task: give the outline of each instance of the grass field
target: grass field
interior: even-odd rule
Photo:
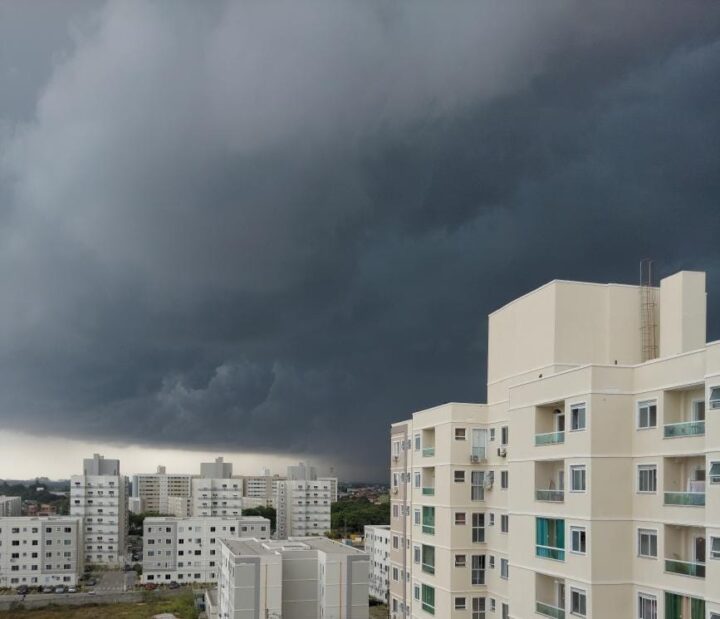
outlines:
[[[388,611],[388,607],[384,605],[380,605],[376,606],[370,606],[370,619],[388,619],[389,615]]]
[[[198,614],[195,608],[192,593],[168,599],[150,599],[146,602],[75,607],[69,606],[55,606],[32,610],[8,611],[0,614],[3,619],[142,619],[147,619],[161,613],[172,613],[181,619],[196,619]]]

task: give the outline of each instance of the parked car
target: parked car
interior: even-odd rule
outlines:
[[[52,593],[54,592],[54,588],[51,586],[43,586],[41,590],[42,593]]]
[[[157,589],[158,585],[155,583],[146,583],[144,586],[146,590],[153,590]]]
[[[27,585],[21,585],[17,587],[16,592],[21,595],[25,595],[28,593],[29,589]]]
[[[59,594],[65,593],[66,591],[65,587],[61,585],[56,587],[55,586],[54,593]]]
[[[88,585],[86,586],[94,586],[97,584],[95,579],[89,579],[86,584]]]
[[[96,595],[96,594],[95,590],[88,590],[87,593],[87,595]]]
[[[77,588],[72,586],[67,589],[67,593],[75,593],[77,592]]]
[[[179,583],[175,581],[171,581],[168,586],[171,589],[176,589],[180,587]]]

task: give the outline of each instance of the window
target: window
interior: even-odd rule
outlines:
[[[491,569],[495,569],[495,559],[494,555],[490,555],[489,558],[489,568]]]
[[[642,529],[638,529],[638,554],[640,557],[657,558],[657,530]]]
[[[495,598],[491,598],[490,601],[490,611],[494,613],[496,609],[496,602]]]
[[[585,465],[570,465],[571,481],[571,491],[576,492],[586,492],[586,469]]]
[[[571,405],[571,430],[573,431],[586,430],[586,408],[584,403],[579,404]]]
[[[487,443],[487,430],[485,429],[473,428],[471,432],[471,454],[474,459],[483,459],[486,457]]]
[[[472,612],[471,619],[486,619],[486,601],[484,597],[476,597],[472,599]]]
[[[463,441],[466,440],[466,429],[464,428],[455,428],[455,440],[459,440]]]
[[[657,493],[657,469],[656,465],[638,465],[638,492],[643,493]]]
[[[509,619],[509,606],[507,603],[503,603],[502,606],[502,619]]]
[[[399,571],[397,567],[393,567],[392,572],[392,577],[395,582],[399,581]]]
[[[481,585],[485,584],[485,555],[473,555],[471,559],[471,584],[476,585]]]
[[[415,450],[418,451],[421,449],[421,438],[420,434],[415,434],[414,438],[415,444]]]
[[[421,557],[422,565],[422,571],[429,574],[435,574],[435,549],[433,546],[423,545],[421,550],[422,558]]]
[[[712,387],[710,396],[709,400],[710,408],[713,409],[720,409],[720,387]]]
[[[648,401],[643,401],[638,403],[638,429],[653,428],[657,426],[657,402],[653,399]]]
[[[509,484],[509,471],[505,470],[501,471],[501,488],[503,489],[507,489]]]
[[[489,440],[491,441],[495,441],[495,435],[496,431],[495,428],[491,428],[490,431],[490,436]]]
[[[582,617],[586,617],[586,592],[581,590],[572,588],[571,591],[571,613]]]
[[[506,446],[508,445],[509,439],[509,430],[508,426],[503,426],[501,429],[501,445]]]
[[[413,557],[414,563],[419,564],[421,560],[421,550],[420,546],[414,546],[413,551]]]
[[[481,543],[485,541],[485,513],[472,513],[472,543]]]
[[[456,554],[455,557],[454,563],[455,567],[465,567],[466,565],[466,555],[464,554]]]
[[[392,510],[394,519],[399,517],[399,506],[396,504],[394,504]]]
[[[713,559],[720,559],[720,537],[711,537],[710,548],[710,557]]]
[[[414,525],[419,526],[421,523],[421,512],[419,509],[415,509],[414,512]]]
[[[709,475],[711,484],[720,484],[720,462],[711,462],[710,465]]]
[[[435,531],[434,522],[435,524],[435,508],[428,506],[422,506],[422,532],[427,534],[434,535]]]
[[[434,615],[435,611],[435,591],[433,587],[423,584],[422,585],[421,593],[422,599],[422,609],[429,613]]]
[[[484,481],[484,471],[471,471],[471,501],[484,501],[484,489],[483,485]]]
[[[455,610],[465,610],[466,608],[466,598],[464,597],[455,597],[455,599],[454,606]]]
[[[575,553],[584,554],[586,553],[586,529],[582,527],[570,527],[571,535],[571,551]]]
[[[657,619],[657,602],[656,597],[641,593],[638,597],[638,619]]]
[[[509,564],[508,559],[504,558],[500,558],[500,577],[504,579],[508,579],[509,575]]]
[[[421,486],[421,473],[419,472],[415,472],[414,477],[414,484],[415,488],[420,488]]]
[[[508,533],[509,531],[509,516],[506,514],[501,514],[501,533]]]
[[[454,481],[457,483],[464,483],[465,481],[465,471],[463,470],[455,470],[454,473]]]
[[[456,512],[455,515],[455,525],[465,525],[466,523],[466,516],[465,512]]]
[[[564,561],[565,559],[565,519],[536,518],[536,554],[538,557]]]

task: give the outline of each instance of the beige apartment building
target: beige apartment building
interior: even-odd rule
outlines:
[[[706,343],[705,273],[681,272],[662,280],[659,287],[552,281],[489,315],[487,404],[448,404],[418,412],[391,427],[391,545],[390,608],[392,617],[492,619],[496,618],[720,619],[720,342]]]

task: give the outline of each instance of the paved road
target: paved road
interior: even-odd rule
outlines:
[[[127,572],[119,571],[108,571],[102,573],[97,584],[94,588],[97,593],[113,593],[129,591],[134,587],[136,575],[134,571]]]

